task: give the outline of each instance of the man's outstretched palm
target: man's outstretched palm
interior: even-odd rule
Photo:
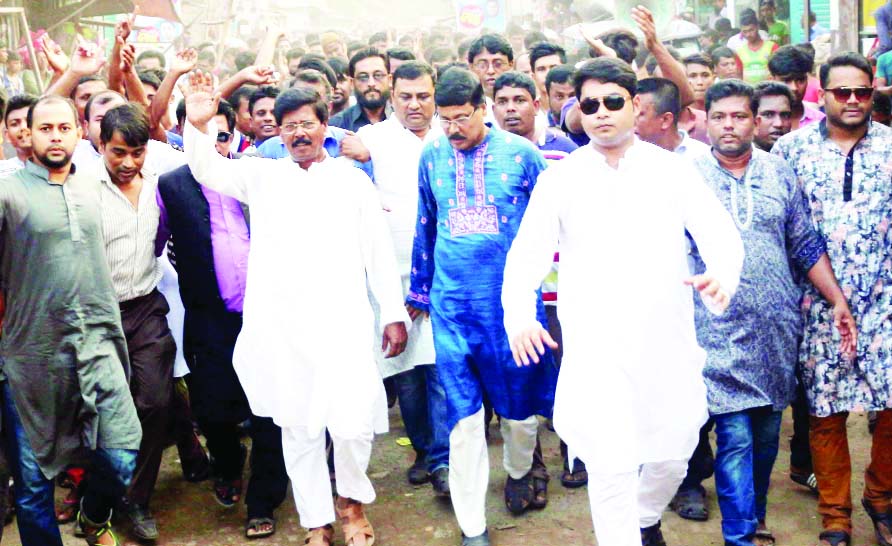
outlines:
[[[186,111],[188,120],[192,125],[200,130],[204,129],[209,121],[216,115],[221,95],[213,92],[213,84],[210,75],[199,72],[193,72],[189,78],[189,85],[183,90],[186,97]]]

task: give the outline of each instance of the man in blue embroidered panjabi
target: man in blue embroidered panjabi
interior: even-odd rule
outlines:
[[[536,441],[537,415],[551,416],[556,374],[549,361],[527,367],[515,366],[503,325],[503,312],[500,299],[505,260],[539,174],[547,167],[540,153],[526,139],[485,125],[484,91],[477,77],[465,69],[452,68],[437,83],[435,99],[445,136],[427,145],[420,159],[418,221],[414,243],[411,286],[407,301],[412,317],[429,311],[433,326],[437,368],[446,393],[450,434],[450,486],[453,506],[467,546],[489,545],[486,529],[485,504],[489,467],[484,430],[484,395],[501,418],[506,472],[505,501],[510,511],[518,515],[530,507],[545,507],[535,501],[534,489],[545,485],[532,483],[531,469]],[[546,324],[541,298],[538,305],[539,322]]]

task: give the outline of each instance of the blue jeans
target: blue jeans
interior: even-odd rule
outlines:
[[[9,384],[4,380],[2,387],[3,435],[15,485],[16,518],[22,546],[63,546],[54,508],[54,481],[43,474],[29,442],[13,400]],[[123,496],[132,476],[137,450],[101,448],[92,453],[92,462],[86,484],[83,504],[85,513],[94,522],[101,523],[107,519],[115,502]]]
[[[435,365],[429,365],[421,365],[395,376],[400,409],[407,433],[417,453],[425,457],[428,471],[432,473],[438,469],[449,467],[449,432],[447,424],[445,391],[440,381]]]
[[[715,481],[719,505],[722,515],[722,531],[726,546],[751,546],[751,540],[760,522],[765,520],[767,508],[767,496],[772,468],[778,453],[781,413],[768,406],[713,416],[716,428],[717,446],[715,461]]]

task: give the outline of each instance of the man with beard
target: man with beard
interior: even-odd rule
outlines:
[[[791,131],[793,94],[787,86],[778,82],[768,81],[759,83],[754,89],[753,102],[755,112],[755,123],[754,144],[763,151],[770,152],[776,141]]]
[[[802,303],[805,325],[800,354],[801,378],[811,412],[811,449],[814,471],[819,487],[819,508],[824,530],[820,536],[822,546],[850,545],[852,528],[851,473],[846,424],[849,411],[877,411],[870,462],[866,472],[862,504],[873,521],[878,544],[892,544],[888,504],[892,498],[892,408],[892,383],[889,370],[892,365],[892,323],[888,319],[892,303],[892,266],[889,261],[888,231],[892,204],[892,129],[871,121],[873,70],[868,60],[858,53],[844,52],[832,56],[820,69],[821,95],[825,108],[826,119],[780,138],[772,151],[791,164],[813,212],[812,223],[824,238],[833,268],[854,315],[859,318],[859,342],[856,363],[838,354],[838,337],[827,325],[834,321],[833,307],[808,285]]]
[[[715,317],[700,303],[694,308],[698,342],[707,354],[703,375],[706,382],[709,408],[716,430],[715,483],[722,520],[722,530],[725,546],[773,545],[775,538],[767,526],[767,498],[771,473],[778,453],[782,412],[795,397],[797,361],[801,327],[799,278],[806,281],[832,307],[832,320],[841,340],[835,351],[844,355],[852,355],[858,334],[844,295],[837,284],[823,240],[812,225],[811,217],[795,174],[784,161],[752,146],[755,131],[753,87],[738,80],[726,80],[711,87],[706,96],[711,152],[698,157],[694,162],[707,184],[732,215],[743,241],[745,256],[739,288],[727,313]],[[694,273],[706,270],[698,248],[693,245]]]
[[[430,313],[433,326],[437,370],[447,396],[447,428],[450,432],[449,480],[453,507],[463,535],[462,546],[489,546],[486,524],[486,498],[490,467],[486,446],[483,401],[485,396],[501,419],[506,480],[504,494],[506,507],[516,515],[530,508],[543,508],[545,504],[536,504],[531,473],[538,426],[537,415],[551,416],[556,372],[549,359],[545,366],[520,368],[513,366],[503,326],[500,294],[505,257],[539,175],[547,165],[539,152],[525,139],[484,124],[484,88],[473,72],[453,67],[437,83],[435,99],[444,136],[425,146],[418,169],[419,196],[410,290],[406,302],[412,315]],[[536,307],[541,324],[547,324],[540,296]]]
[[[336,77],[336,84],[332,90],[331,103],[330,111],[332,116],[339,114],[349,107],[353,96],[351,79],[347,75],[348,64],[343,60],[338,58],[333,58],[328,60],[329,65],[335,73]]]
[[[363,48],[351,57],[348,67],[348,73],[353,84],[355,97],[358,102],[331,118],[330,125],[354,132],[363,126],[379,122],[387,118],[390,108],[389,104],[390,92],[390,75],[388,71],[386,55],[373,48]]]
[[[772,79],[781,82],[789,87],[793,95],[792,110],[792,120],[791,131],[823,120],[825,116],[814,104],[805,102],[804,97],[808,87],[808,76],[812,71],[814,63],[813,59],[800,48],[790,45],[786,45],[776,50],[773,55],[769,58],[768,67]]]
[[[32,105],[27,118],[32,137],[32,156],[23,168],[0,181],[0,221],[3,252],[0,268],[7,300],[0,349],[2,358],[3,438],[13,467],[19,535],[23,546],[62,546],[63,542],[55,519],[53,503],[54,478],[86,448],[93,463],[77,520],[90,545],[113,546],[119,544],[111,530],[112,510],[130,482],[141,437],[140,423],[127,384],[129,365],[121,318],[105,256],[96,177],[86,169],[76,168],[70,160],[80,136],[75,106],[69,99],[47,95]]]

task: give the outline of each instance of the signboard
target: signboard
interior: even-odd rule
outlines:
[[[874,16],[874,12],[882,6],[887,0],[861,0],[862,25],[862,29],[867,28],[875,28],[876,24]]]
[[[485,29],[495,32],[504,32],[507,24],[506,5],[506,0],[453,0],[456,16],[456,25],[459,32],[466,34],[476,34]]]

